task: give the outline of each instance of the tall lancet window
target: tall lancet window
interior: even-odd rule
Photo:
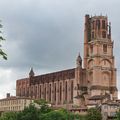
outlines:
[[[47,92],[46,89],[46,85],[45,83],[44,94],[44,98],[46,101],[46,96]]]
[[[106,53],[107,53],[107,44],[103,44],[103,52]]]
[[[54,99],[56,102],[56,83],[54,83]]]
[[[65,83],[65,99],[67,102],[67,80]]]
[[[35,93],[35,98],[37,98],[37,86],[35,86],[35,90],[34,95]]]
[[[93,45],[90,45],[90,53],[92,56],[93,52]]]
[[[27,86],[26,95],[28,98],[29,96],[29,88]]]
[[[106,38],[106,31],[103,31],[102,34],[102,38]]]
[[[97,28],[100,29],[100,20],[97,20],[96,23]]]
[[[49,84],[49,101],[51,101],[51,84]]]
[[[62,99],[62,83],[60,81],[60,103]]]
[[[39,87],[39,96],[41,99],[41,84]]]
[[[71,101],[73,101],[73,81],[71,81]]]
[[[105,20],[102,20],[102,29],[106,29]]]
[[[94,39],[94,32],[92,32],[92,39]]]
[[[33,87],[31,87],[31,99],[33,96]]]
[[[22,96],[25,96],[25,88],[23,88],[23,92]]]
[[[92,24],[92,29],[95,29],[95,21],[93,21]]]

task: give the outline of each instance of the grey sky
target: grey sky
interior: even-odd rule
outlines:
[[[0,19],[2,20],[3,28],[3,32],[5,37],[7,41],[2,44],[8,55],[8,59],[9,60],[5,61],[1,59],[0,66],[0,97],[4,96],[6,92],[11,92],[13,95],[15,92],[15,80],[23,77],[27,77],[30,67],[33,67],[37,75],[38,74],[65,69],[75,67],[75,63],[76,57],[79,51],[83,56],[83,44],[84,18],[85,14],[95,15],[101,15],[99,14],[107,15],[112,24],[112,37],[114,41],[114,51],[116,66],[118,69],[117,75],[119,82],[120,71],[120,44],[119,40],[120,36],[119,32],[120,28],[120,14],[119,16],[120,8],[120,0],[103,0],[99,1],[95,0],[19,0],[21,1],[15,0],[0,0]],[[118,81],[118,87],[120,84]]]

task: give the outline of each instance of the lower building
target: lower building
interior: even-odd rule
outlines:
[[[101,111],[103,119],[103,120],[107,120],[110,119],[111,120],[116,118],[116,114],[119,110],[120,108],[120,104],[118,102],[109,100],[107,101],[103,103],[102,103],[101,107]]]
[[[18,112],[16,111],[20,111],[24,110],[24,108],[29,106],[33,101],[32,99],[26,97],[22,97],[10,96],[5,97],[7,98],[1,99],[0,100],[0,111],[1,113],[4,112],[15,111]]]

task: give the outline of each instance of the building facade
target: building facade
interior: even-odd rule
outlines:
[[[120,104],[118,102],[114,102],[110,100],[107,101],[101,105],[101,111],[103,120],[109,120],[117,118],[116,117],[116,112],[119,112]]]
[[[16,111],[20,111],[24,110],[25,107],[28,107],[32,102],[33,104],[33,100],[29,98],[23,97],[9,96],[10,97],[7,96],[6,98],[2,99],[0,99],[0,113],[5,112],[14,111],[18,112]]]
[[[98,98],[105,97],[107,93],[113,100],[116,100],[118,95],[117,91],[116,82],[116,69],[114,63],[115,59],[113,55],[113,42],[111,36],[111,23],[108,23],[108,18],[105,16],[95,16],[91,17],[87,14],[85,17],[84,39],[84,54],[83,63],[80,54],[78,56],[76,60],[76,67],[71,69],[61,71],[42,75],[35,76],[32,68],[30,72],[28,78],[21,79],[17,80],[16,85],[16,95],[19,96],[23,96],[32,98],[37,99],[44,99],[52,104],[53,106],[58,107],[67,107],[72,108],[81,106],[85,107],[86,106],[91,102],[92,98]]]

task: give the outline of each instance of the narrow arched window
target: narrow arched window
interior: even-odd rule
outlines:
[[[92,24],[92,29],[95,29],[95,21],[93,21]]]
[[[54,83],[54,99],[56,102],[56,83]]]
[[[51,83],[49,86],[49,101],[51,101]]]
[[[67,102],[67,80],[65,83],[65,99]]]
[[[105,38],[106,38],[106,31],[103,31],[102,33],[102,37]]]
[[[46,101],[46,96],[47,92],[46,89],[46,85],[45,83],[44,94],[44,98]]]
[[[90,52],[92,55],[93,51],[93,45],[90,45]]]
[[[60,102],[62,99],[62,83],[60,81]]]
[[[106,28],[105,21],[106,20],[102,20],[102,29],[105,29]]]
[[[92,39],[94,39],[94,32],[92,32]]]
[[[73,101],[73,81],[71,81],[71,101]]]
[[[35,90],[34,93],[36,99],[37,97],[37,86],[35,86]]]
[[[26,95],[28,98],[29,96],[29,88],[27,86]]]
[[[41,99],[41,84],[39,87],[40,90],[39,91],[39,96]]]
[[[107,44],[103,44],[103,52],[106,53],[107,51]]]
[[[23,91],[22,96],[25,96],[25,88],[23,88]]]
[[[31,87],[31,98],[33,98],[33,87]]]
[[[21,96],[21,88],[19,88],[19,96]]]
[[[100,29],[100,20],[97,20],[96,23],[97,28]]]

